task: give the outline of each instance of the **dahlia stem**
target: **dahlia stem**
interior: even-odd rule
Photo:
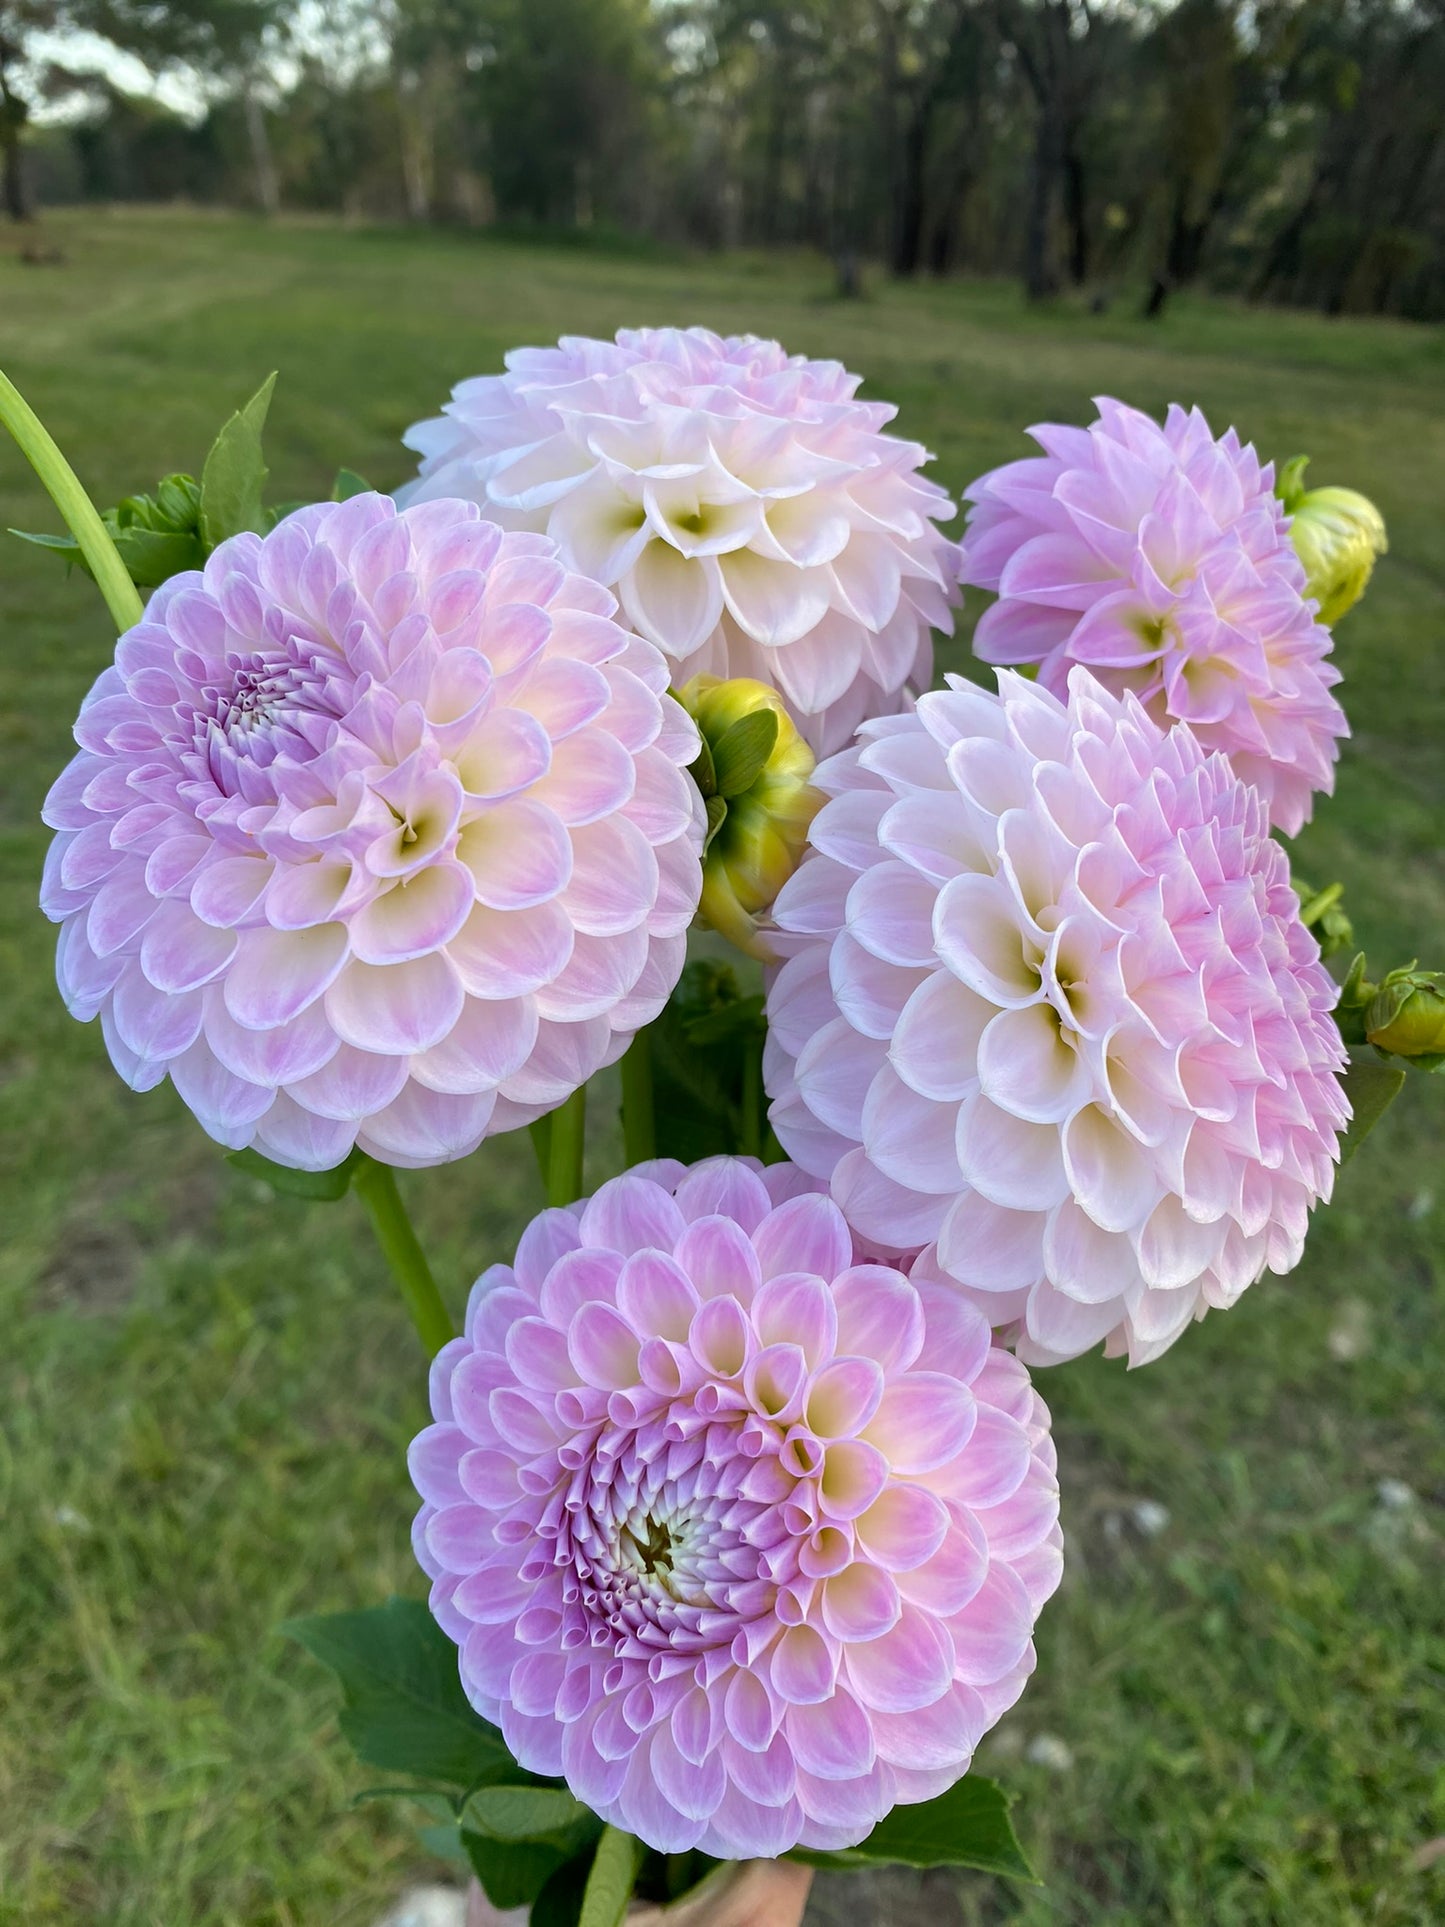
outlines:
[[[360,1162],[353,1179],[353,1187],[360,1196],[370,1218],[376,1238],[398,1284],[409,1315],[428,1355],[433,1357],[456,1333],[407,1213],[392,1168],[365,1156]]]
[[[645,1029],[638,1032],[621,1062],[622,1090],[622,1120],[626,1161],[629,1168],[656,1156],[656,1136],[653,1075],[649,1031]]]
[[[77,542],[119,632],[123,632],[140,622],[144,612],[142,600],[94,505],[50,434],[14,385],[0,371],[0,422],[7,428],[33,468]]]
[[[740,1104],[740,1150],[743,1155],[761,1158],[764,1133],[764,1098],[762,1076],[762,1042],[760,1037],[756,1042],[750,1038],[745,1041],[742,1069],[742,1086]]]
[[[583,1187],[583,1160],[585,1137],[586,1085],[582,1085],[549,1115],[547,1196],[549,1207],[567,1206],[581,1196]]]

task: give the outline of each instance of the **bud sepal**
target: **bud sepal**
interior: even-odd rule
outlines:
[[[1306,573],[1308,593],[1319,602],[1319,622],[1331,627],[1361,598],[1370,579],[1376,557],[1388,551],[1385,521],[1376,507],[1366,496],[1345,487],[1327,486],[1306,491],[1302,476],[1310,458],[1300,455],[1283,466],[1274,491],[1291,517],[1290,538]]]
[[[748,678],[721,679],[705,674],[692,678],[677,695],[698,726],[703,745],[690,770],[703,796],[708,819],[698,922],[721,933],[745,953],[766,963],[777,960],[760,926],[780,890],[796,869],[806,846],[808,828],[823,799],[810,782],[816,760],[774,688]]]

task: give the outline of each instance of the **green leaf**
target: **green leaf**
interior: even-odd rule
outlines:
[[[235,534],[247,531],[263,534],[269,526],[261,495],[268,472],[262,452],[262,433],[276,379],[274,371],[249,402],[226,422],[209,451],[201,477],[200,527],[208,552]]]
[[[464,1828],[461,1833],[461,1843],[489,1901],[501,1911],[533,1904],[554,1874],[567,1864],[570,1857],[553,1847],[536,1843],[511,1843],[496,1841]]]
[[[363,1154],[355,1150],[340,1164],[326,1171],[306,1172],[277,1164],[250,1148],[226,1153],[227,1162],[249,1175],[260,1179],[280,1194],[310,1201],[337,1201],[346,1195]]]
[[[342,467],[337,472],[331,494],[331,501],[340,503],[350,499],[360,494],[372,492],[372,485],[354,471],[346,467]]]
[[[604,1830],[598,1844],[583,1896],[578,1927],[619,1927],[627,1908],[641,1855],[640,1843],[631,1835],[609,1825]]]
[[[1278,472],[1274,492],[1287,511],[1293,513],[1305,493],[1304,474],[1311,458],[1306,455],[1298,455],[1283,463]]]
[[[339,1726],[358,1756],[369,1765],[467,1789],[498,1770],[515,1768],[500,1733],[481,1719],[468,1702],[460,1684],[456,1649],[421,1603],[393,1597],[386,1605],[361,1611],[309,1617],[286,1622],[280,1629],[335,1673],[344,1694]]]
[[[48,533],[23,531],[12,527],[7,530],[9,534],[25,542],[50,551],[66,555],[68,559],[79,561],[81,556],[80,546],[72,534],[58,535]]]
[[[667,1007],[649,1032],[652,1053],[657,1141],[669,1154],[689,1163],[719,1153],[735,1154],[743,1147],[744,1101],[749,1055],[756,1059],[762,1003],[759,997],[744,997],[733,967],[710,959],[696,959],[687,966]]]
[[[704,799],[709,799],[716,793],[717,785],[713,756],[706,737],[700,735],[700,748],[698,756],[689,767],[689,773],[693,776]]]
[[[726,820],[728,812],[728,805],[726,800],[718,794],[710,794],[705,797],[706,829],[703,853],[705,857],[714,838]]]
[[[588,1857],[584,1855],[576,1858],[556,1870],[549,1878],[532,1904],[528,1927],[578,1927],[590,1869]]]
[[[1340,1163],[1345,1164],[1354,1156],[1362,1142],[1375,1127],[1398,1095],[1406,1079],[1406,1068],[1395,1062],[1384,1062],[1371,1057],[1352,1057],[1343,1075],[1344,1088],[1352,1107],[1353,1115],[1341,1144]]]
[[[761,1036],[765,1029],[765,1001],[762,995],[754,995],[725,1005],[687,1022],[686,1031],[689,1041],[694,1044],[708,1046],[733,1038]]]
[[[694,1849],[683,1853],[651,1856],[663,1862],[662,1874],[666,1897],[670,1902],[681,1898],[710,1876],[724,1863],[715,1858]]]
[[[453,1795],[405,1784],[368,1787],[352,1795],[352,1807],[380,1800],[406,1799],[415,1804],[437,1824],[449,1824],[454,1838],[457,1830],[456,1803]]]
[[[186,570],[199,570],[204,566],[207,552],[198,535],[187,532],[165,532],[132,526],[119,528],[114,535],[115,546],[134,583],[140,588],[155,588]]]
[[[1008,1814],[1009,1798],[992,1780],[970,1774],[932,1801],[895,1807],[859,1846],[833,1853],[796,1849],[787,1857],[815,1866],[835,1869],[883,1863],[903,1864],[923,1868],[940,1865],[964,1866],[1028,1881],[1036,1879],[1014,1833]]]
[[[184,570],[201,568],[206,558],[206,550],[194,532],[156,530],[133,523],[117,523],[111,511],[103,518],[126,570],[137,587],[154,588]],[[64,556],[70,563],[86,567],[78,544],[73,537],[10,529],[9,533],[31,544]]]
[[[421,1829],[418,1836],[425,1848],[434,1856],[471,1871],[471,1861],[463,1845],[455,1821],[448,1824],[433,1825]]]
[[[463,1824],[488,1838],[509,1842],[541,1840],[564,1846],[597,1827],[596,1817],[565,1789],[522,1785],[494,1785],[479,1790],[467,1800],[461,1816]]]
[[[772,708],[762,708],[741,717],[729,727],[711,748],[718,794],[728,799],[746,793],[762,773],[776,744],[778,729],[778,715]]]

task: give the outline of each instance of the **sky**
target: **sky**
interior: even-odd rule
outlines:
[[[37,66],[52,62],[73,72],[101,74],[120,90],[138,97],[155,99],[192,122],[202,119],[214,88],[193,72],[179,69],[154,77],[139,59],[116,48],[100,36],[88,32],[38,33],[26,37],[27,63]],[[327,59],[344,78],[385,53],[375,0],[302,0],[286,23],[287,46],[270,53],[263,62],[278,91],[283,92],[294,84],[299,72],[293,50]],[[89,105],[82,94],[37,104],[33,117],[41,124],[57,124],[82,119]]]

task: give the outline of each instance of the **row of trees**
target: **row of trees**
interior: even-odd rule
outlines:
[[[1437,317],[1445,301],[1445,0],[334,0],[0,0],[0,126],[8,206],[22,206],[21,149],[27,104],[84,87],[88,109],[43,155],[57,189],[101,197],[177,194],[323,207],[385,217],[597,226],[715,245],[809,245],[848,260],[881,257],[897,274],[1019,271],[1034,297],[1143,277],[1155,307],[1196,278],[1264,299]],[[157,71],[186,70],[208,110],[194,126],[26,54],[40,28],[90,28]]]

